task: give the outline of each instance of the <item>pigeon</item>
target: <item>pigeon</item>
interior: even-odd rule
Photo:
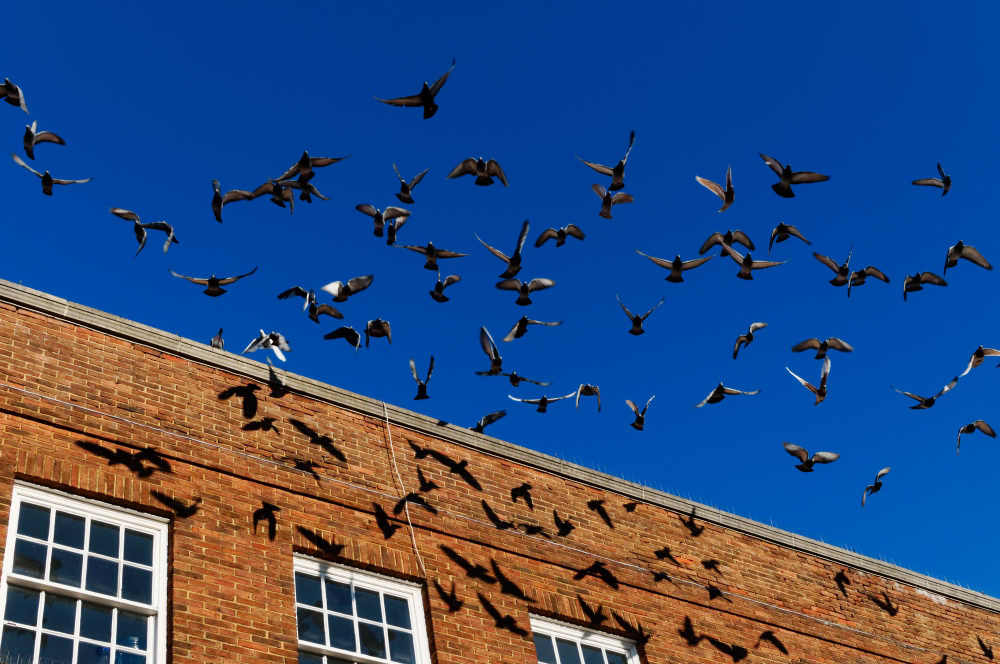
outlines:
[[[262,196],[270,196],[270,201],[275,204],[283,208],[288,204],[290,214],[294,214],[294,195],[291,189],[273,181],[268,181],[255,189],[252,193],[254,198]]]
[[[612,191],[619,191],[624,188],[624,171],[628,157],[634,144],[635,133],[633,129],[630,135],[629,146],[625,156],[620,161],[617,165],[612,168],[595,163],[586,161],[577,156],[577,159],[599,173],[612,177],[612,182],[609,188]]]
[[[830,180],[829,176],[807,171],[793,172],[790,166],[784,166],[778,161],[762,153],[758,153],[765,162],[780,178],[779,182],[772,185],[772,189],[780,196],[787,198],[793,198],[795,194],[790,186],[794,184],[815,183]]]
[[[385,227],[386,243],[389,247],[395,245],[398,233],[405,224],[409,217],[399,217],[387,223]]]
[[[693,407],[700,408],[707,404],[713,404],[721,402],[728,395],[757,395],[761,390],[747,391],[742,391],[726,387],[720,382],[716,388],[712,391],[708,397]]]
[[[522,316],[513,327],[510,331],[503,339],[504,342],[510,342],[517,338],[520,338],[526,334],[529,325],[540,325],[553,327],[561,325],[563,321],[546,322],[529,319],[525,316]]]
[[[643,431],[645,418],[647,410],[651,402],[656,397],[653,394],[648,400],[641,412],[639,410],[635,403],[630,400],[626,399],[625,402],[635,415],[635,421],[630,424],[630,426],[639,431]]]
[[[813,466],[818,463],[823,464],[827,464],[837,460],[840,456],[839,454],[827,452],[817,452],[810,457],[805,449],[799,446],[784,441],[782,444],[787,453],[799,459],[801,463],[794,467],[803,472],[813,472]]]
[[[440,271],[438,271],[438,278],[433,290],[429,291],[430,296],[436,301],[441,303],[449,301],[450,298],[444,295],[444,290],[449,286],[462,280],[461,277],[457,275],[448,275],[442,282]]]
[[[955,387],[960,377],[956,376],[936,394],[931,397],[924,397],[900,390],[890,385],[894,390],[919,402],[916,406],[909,407],[912,409],[929,409],[934,405],[937,399]]]
[[[984,421],[980,419],[963,426],[958,430],[957,438],[956,453],[959,454],[959,450],[962,434],[969,434],[974,433],[977,429],[986,435],[992,438],[996,438],[997,436],[996,432]]]
[[[10,81],[9,78],[5,78],[3,86],[0,86],[0,99],[13,106],[19,106],[25,113],[29,113],[26,106],[24,95],[20,87]]]
[[[521,270],[521,251],[526,240],[529,228],[529,220],[524,220],[513,254],[509,257],[499,250],[487,244],[476,233],[476,237],[485,248],[498,258],[506,263],[506,268],[499,278],[506,279],[513,277]]]
[[[886,467],[878,471],[873,485],[867,485],[863,493],[862,502],[861,506],[864,507],[866,502],[867,497],[876,493],[882,489],[882,483],[881,478],[890,472],[891,468],[890,467]]]
[[[147,229],[152,230],[157,230],[165,232],[167,237],[163,247],[163,252],[166,253],[172,243],[179,243],[175,236],[173,226],[164,221],[141,223],[139,215],[131,211],[125,209],[111,207],[110,211],[112,214],[128,221],[132,221],[135,234],[139,246],[134,257],[144,248],[147,238]]]
[[[218,333],[210,341],[211,347],[216,349],[223,350],[224,348],[224,341],[222,336],[223,328],[220,328]]]
[[[428,399],[427,386],[434,368],[434,358],[433,355],[431,357],[426,380],[421,380],[418,374],[415,363],[413,358],[410,359],[409,365],[414,378],[418,386],[417,396],[414,397],[414,400],[421,400]]]
[[[797,375],[787,367],[785,368],[791,375],[816,396],[814,406],[824,401],[827,395],[827,382],[831,365],[830,358],[826,357],[822,366],[820,383],[818,388]]]
[[[579,401],[581,396],[597,396],[598,413],[601,411],[601,396],[599,387],[595,385],[585,384],[581,384],[576,391],[576,408],[579,409]]]
[[[636,336],[646,333],[642,326],[643,323],[650,314],[663,304],[666,298],[662,298],[657,304],[642,315],[633,315],[616,294],[616,298],[620,306],[624,312],[630,319],[632,323],[632,327],[629,331],[630,334]]]
[[[835,286],[843,286],[849,284],[851,271],[849,266],[851,257],[853,253],[853,245],[845,264],[839,264],[827,256],[814,252],[813,255],[817,260],[832,270],[836,276],[828,282]]]
[[[491,374],[488,372],[475,372],[479,375],[498,375],[508,377],[510,384],[514,387],[519,387],[521,382],[526,382],[544,387],[551,385],[551,382],[537,381],[520,376],[516,371],[509,373],[504,372],[496,374]]]
[[[696,176],[695,180],[704,187],[716,195],[723,201],[723,205],[717,212],[725,211],[734,201],[734,189],[732,185],[731,171],[731,167],[728,167],[726,177],[726,185],[725,189],[720,185],[712,181]]]
[[[769,255],[774,242],[783,242],[791,237],[797,237],[808,245],[812,244],[799,232],[795,226],[779,223],[772,231],[768,251]]]
[[[500,410],[488,414],[481,418],[474,427],[469,429],[477,433],[483,433],[485,427],[506,416],[506,410]]]
[[[304,298],[305,302],[303,306],[303,311],[308,310],[308,317],[314,322],[318,324],[320,315],[327,315],[337,319],[343,319],[344,317],[340,311],[330,305],[326,304],[318,305],[314,290],[306,291],[303,287],[295,286],[281,293],[276,297],[283,300],[295,296]]]
[[[228,285],[255,273],[258,267],[256,267],[248,273],[232,277],[218,278],[213,275],[208,278],[202,278],[188,277],[177,273],[172,270],[167,269],[173,276],[184,279],[194,284],[207,286],[203,293],[211,297],[216,297],[228,292],[220,286]]]
[[[428,119],[434,116],[439,107],[435,102],[435,98],[447,80],[456,63],[454,58],[450,69],[446,72],[430,86],[424,81],[421,91],[417,94],[412,96],[390,99],[382,99],[375,96],[376,100],[389,105],[400,107],[423,107],[423,119]],[[415,186],[415,182],[410,184],[410,187]]]
[[[537,278],[533,279],[529,282],[522,282],[516,278],[512,278],[501,281],[496,284],[496,289],[514,291],[518,291],[518,297],[514,304],[522,306],[526,306],[531,304],[530,293],[539,290],[543,290],[554,286],[556,282],[550,279],[544,278]]]
[[[942,197],[946,195],[950,189],[951,185],[951,177],[944,172],[940,163],[937,163],[937,169],[941,178],[926,178],[914,180],[911,184],[921,186],[930,186],[937,187],[942,189]]]
[[[959,377],[963,377],[969,373],[972,369],[977,367],[983,363],[985,357],[990,356],[1000,356],[1000,350],[979,346],[972,355],[966,369]]]
[[[342,338],[346,340],[351,346],[355,348],[355,355],[360,348],[360,342],[361,336],[352,326],[342,326],[331,332],[326,334],[323,338],[329,340]]]
[[[889,278],[877,268],[873,266],[868,266],[860,271],[852,271],[850,274],[850,281],[848,289],[848,298],[852,288],[860,286],[866,283],[866,278],[870,276],[889,284]]]
[[[599,216],[609,220],[613,219],[611,211],[613,205],[634,202],[634,197],[630,194],[621,192],[613,195],[601,185],[595,183],[591,185],[593,190],[602,200],[602,204]]]
[[[424,170],[415,176],[412,180],[408,182],[402,178],[395,164],[393,162],[393,168],[401,184],[400,193],[395,194],[398,199],[405,204],[413,204],[412,194],[412,190],[423,178],[430,168]]]
[[[739,336],[736,341],[733,351],[733,359],[736,359],[741,346],[746,347],[754,340],[756,331],[763,328],[767,327],[767,323],[763,322],[755,322],[750,325],[747,333]]]
[[[670,274],[664,279],[672,283],[679,283],[683,282],[682,272],[699,266],[715,257],[714,255],[685,261],[678,255],[672,260],[654,257],[646,254],[638,250],[635,250],[638,254],[647,258],[655,264],[663,268],[670,270]]]
[[[543,395],[542,397],[535,399],[520,399],[508,394],[508,397],[512,400],[539,406],[536,411],[540,413],[547,413],[547,405],[556,401],[574,397],[575,392],[562,396],[549,398],[549,397]]]
[[[481,327],[479,337],[481,346],[491,363],[490,370],[483,372],[477,372],[478,375],[499,375],[502,370],[502,358],[499,353],[498,349],[488,331],[485,327]]]
[[[814,348],[817,352],[814,359],[820,360],[826,358],[827,351],[831,349],[843,352],[853,352],[853,347],[846,342],[838,338],[832,337],[822,341],[815,338],[805,340],[797,344],[790,349],[794,352],[800,352]]]
[[[370,338],[377,338],[386,337],[391,346],[392,341],[391,330],[389,322],[376,317],[376,319],[367,322],[365,330],[365,348],[369,347]]]
[[[297,186],[292,188],[299,188],[304,192],[308,191],[306,184],[314,175],[313,168],[325,167],[337,163],[350,157],[351,155],[336,158],[322,157],[310,157],[308,151],[304,151],[302,155],[296,163],[280,176],[271,180],[277,182],[285,186],[290,186],[291,178],[298,176],[298,180],[294,182]]]
[[[254,352],[259,349],[266,349],[270,348],[278,359],[284,362],[286,359],[282,351],[290,352],[291,348],[283,335],[273,331],[269,334],[265,334],[261,328],[258,337],[251,341],[241,354],[250,353]]]
[[[300,180],[278,180],[277,184],[290,189],[300,190],[299,199],[309,203],[313,202],[311,196],[315,195],[318,198],[324,201],[328,201],[331,199],[323,195],[312,183],[307,180],[303,181],[300,176]]]
[[[469,158],[464,160],[451,170],[447,177],[448,179],[452,179],[467,175],[476,175],[475,184],[482,186],[489,186],[495,183],[492,177],[497,177],[506,188],[508,185],[507,177],[498,162],[493,159],[485,160],[481,157],[479,158]]]
[[[424,267],[425,269],[437,271],[439,268],[437,264],[437,259],[443,259],[461,257],[469,255],[461,253],[437,249],[431,241],[425,247],[405,245],[394,245],[401,248],[410,250],[424,255],[426,259]]]
[[[960,258],[973,263],[989,271],[993,270],[992,265],[984,258],[980,252],[973,247],[965,244],[960,240],[953,246],[949,247],[946,257],[946,261],[943,274],[947,273],[947,268],[956,266]]]
[[[546,243],[549,239],[556,239],[556,247],[562,246],[566,241],[567,237],[573,237],[582,241],[585,239],[585,234],[575,224],[568,224],[567,226],[557,229],[551,228],[547,229],[539,236],[534,245],[536,248],[541,246]]]
[[[321,287],[322,290],[332,295],[334,302],[346,302],[350,296],[368,288],[371,284],[373,280],[373,275],[366,275],[351,279],[345,284],[340,281],[335,281],[327,284]]]
[[[715,232],[707,238],[699,250],[699,255],[703,255],[714,246],[720,246],[724,249],[718,255],[723,256],[728,255],[724,248],[731,246],[735,242],[740,243],[751,251],[755,251],[755,245],[745,233],[738,229],[736,230],[728,230],[724,233]]]
[[[251,200],[257,197],[257,193],[245,190],[231,190],[222,195],[220,180],[212,180],[213,192],[212,209],[217,222],[222,223],[222,210],[224,205],[237,201]]]
[[[65,140],[52,132],[47,131],[37,132],[37,120],[30,125],[26,125],[23,140],[23,146],[26,154],[30,159],[34,160],[34,146],[40,143],[52,143],[60,145],[65,145]]]
[[[41,179],[43,194],[51,196],[53,191],[52,187],[54,184],[63,185],[89,182],[94,178],[89,178],[76,180],[60,179],[53,178],[47,169],[44,173],[40,173],[29,166],[15,153],[10,153],[14,162],[37,176]]]
[[[393,206],[387,207],[384,212],[369,204],[360,204],[354,207],[358,211],[374,219],[374,236],[383,238],[385,222],[395,219],[410,216],[410,211]]]
[[[736,263],[740,265],[740,269],[736,276],[741,279],[748,280],[753,280],[752,270],[768,268],[784,264],[787,261],[778,262],[753,260],[749,253],[744,257],[729,245],[723,245],[724,250],[731,256]]]
[[[907,276],[904,280],[904,285],[903,298],[906,302],[908,293],[923,290],[923,285],[928,284],[940,286],[948,286],[947,282],[941,277],[929,272],[922,272],[911,276]]]
[[[525,504],[533,511],[533,501],[530,492],[533,488],[531,484],[524,482],[519,486],[512,489],[510,494],[512,502],[516,504],[519,498],[524,500]]]

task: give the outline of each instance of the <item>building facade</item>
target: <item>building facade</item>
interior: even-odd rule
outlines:
[[[100,664],[314,663],[333,664],[662,664],[682,662],[985,662],[1000,643],[999,601],[979,593],[644,487],[301,377],[274,374],[266,365],[3,281],[0,285],[0,538],[2,557],[0,662]]]

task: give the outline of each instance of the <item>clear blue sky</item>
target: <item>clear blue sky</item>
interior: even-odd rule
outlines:
[[[293,346],[285,369],[466,426],[500,407],[510,413],[488,433],[810,536],[1000,595],[1000,574],[993,563],[997,442],[976,433],[955,453],[956,430],[979,417],[1000,427],[995,361],[976,369],[930,411],[910,411],[911,402],[889,386],[931,395],[961,370],[977,345],[1000,345],[994,298],[997,276],[965,262],[946,275],[950,285],[901,298],[902,277],[924,269],[940,273],[947,248],[961,238],[1000,263],[1000,238],[989,196],[997,167],[996,6],[982,2],[973,13],[943,11],[939,2],[825,6],[673,3],[609,12],[609,5],[393,5],[384,12],[346,3],[285,10],[270,4],[49,4],[43,16],[26,3],[8,8],[4,75],[23,87],[31,114],[0,104],[0,129],[15,152],[27,121],[64,136],[68,146],[40,145],[33,165],[64,178],[95,178],[43,197],[36,179],[10,162],[6,168],[1,277],[205,342],[222,326],[229,349],[240,350],[261,328],[284,332]],[[741,282],[731,259],[716,258],[675,284],[633,249],[657,256],[692,258],[711,231],[743,228],[765,256],[768,235],[777,222],[793,223],[815,244],[777,244],[773,256],[788,263]],[[374,272],[374,286],[340,307],[356,329],[378,315],[392,323],[394,343],[377,340],[355,357],[346,343],[321,340],[336,323],[314,324],[276,294],[293,285],[309,287]],[[415,254],[387,247],[355,204],[397,205],[393,161],[407,178],[430,166],[400,240],[471,253],[442,265],[463,277],[440,305],[427,295],[436,278]],[[314,182],[332,201],[297,205],[294,217],[264,200],[227,205],[222,226],[211,216],[211,181],[249,190],[284,171],[306,148],[315,156],[354,156],[318,172]],[[525,249],[524,277],[550,277],[559,283],[524,310],[492,286],[504,266],[480,246],[473,234],[509,252],[524,218],[531,219],[531,242],[545,227],[578,224],[587,241]],[[538,396],[538,388],[472,374],[489,366],[476,337],[485,324],[502,347],[505,368],[554,383],[548,394],[566,394],[583,381],[601,385],[605,405],[556,403],[544,417],[506,395]],[[589,185],[608,182],[573,157],[613,164],[623,155],[631,129],[637,133],[625,180],[636,201],[605,221]],[[818,380],[820,363],[788,348],[810,336],[841,337],[856,346],[852,355],[833,353],[828,400],[820,406],[784,369]],[[164,257],[158,233],[136,260],[131,226],[107,212],[113,205],[174,223],[180,242]],[[847,298],[811,250],[843,260],[854,244],[853,266],[876,265],[892,278],[889,286],[873,280]],[[831,182],[800,186],[795,200],[777,198],[759,150],[799,168],[831,174]],[[411,95],[446,71],[454,56],[458,65],[440,94],[438,115],[425,122],[419,110],[387,107],[371,98]],[[495,157],[505,169],[511,186],[475,187],[470,178],[446,181],[448,170],[468,156]],[[843,454],[837,463],[800,475],[781,447],[782,440]],[[197,276],[240,274],[258,265],[260,271],[213,300],[166,269]],[[721,181],[732,165],[737,201],[726,213],[693,176]],[[437,361],[428,401],[416,402],[407,360],[414,356],[422,374],[432,353]],[[536,328],[509,345],[499,339],[522,314],[566,323],[560,328]],[[636,311],[667,300],[646,322],[647,335],[632,337],[614,294]],[[693,409],[718,382],[762,393]],[[955,180],[948,197],[909,181],[934,175],[939,160]],[[634,432],[624,399],[643,402],[655,392],[644,433]],[[893,468],[881,493],[860,509],[861,491],[883,465]],[[770,324],[732,361],[733,341],[755,320]]]

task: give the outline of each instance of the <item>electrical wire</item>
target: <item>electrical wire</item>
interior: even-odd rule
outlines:
[[[384,413],[385,425],[391,456],[393,467],[402,495],[401,499],[404,505],[406,518],[409,528],[413,550],[416,555],[419,564],[423,575],[426,577],[427,573],[416,541],[415,530],[410,517],[408,494],[406,490],[399,472],[392,439],[386,404],[383,400],[382,404]]]

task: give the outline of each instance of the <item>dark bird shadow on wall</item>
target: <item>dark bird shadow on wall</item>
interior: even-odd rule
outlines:
[[[170,497],[159,491],[155,490],[151,490],[150,495],[174,513],[178,518],[187,518],[192,516],[198,512],[199,506],[202,500],[199,496],[189,505]]]
[[[248,384],[228,388],[222,391],[218,395],[218,399],[223,401],[228,400],[234,397],[239,397],[242,401],[242,414],[245,419],[253,419],[256,415],[258,410],[259,404],[258,398],[254,393],[261,388],[257,385],[248,382]]]
[[[257,533],[259,522],[263,520],[267,522],[268,530],[268,537],[270,541],[274,541],[276,537],[277,520],[276,513],[280,512],[280,508],[268,502],[262,502],[262,507],[254,511],[253,516],[253,524],[254,534]]]
[[[457,584],[453,582],[451,591],[447,593],[437,580],[433,580],[434,586],[442,601],[447,605],[449,613],[454,613],[458,611],[464,606],[464,602],[458,599],[457,594]]]
[[[608,570],[605,563],[601,561],[596,561],[590,566],[577,571],[574,576],[574,580],[580,580],[584,578],[592,576],[602,581],[610,587],[616,590],[620,590],[620,582],[610,570]]]
[[[168,460],[153,448],[147,448],[134,452],[119,448],[112,450],[90,441],[75,441],[76,446],[90,453],[105,459],[108,466],[112,467],[120,465],[127,468],[141,478],[149,478],[157,472],[172,473],[172,468]]]
[[[497,580],[489,574],[487,568],[479,564],[473,564],[455,551],[446,545],[440,545],[440,549],[454,562],[461,567],[469,579],[479,579],[490,585],[496,584]]]
[[[329,542],[317,533],[301,526],[297,526],[297,531],[311,544],[322,553],[332,557],[339,557],[345,546],[331,541]]]
[[[289,422],[297,431],[308,438],[310,444],[320,447],[327,453],[342,462],[346,462],[346,456],[333,444],[333,440],[329,436],[320,434],[307,424],[295,418],[291,418]]]
[[[481,593],[477,592],[477,596],[484,609],[494,620],[496,627],[510,632],[518,636],[527,637],[529,633],[518,625],[515,619],[510,614],[503,614]]]
[[[580,606],[587,619],[588,623],[594,626],[599,626],[608,619],[608,617],[604,610],[603,606],[599,604],[594,608],[587,604],[587,603],[579,594],[577,598]]]

